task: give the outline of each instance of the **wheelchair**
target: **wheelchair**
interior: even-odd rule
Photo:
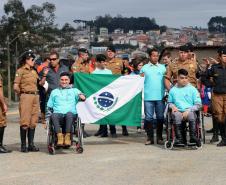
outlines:
[[[62,148],[67,149],[71,147],[76,150],[76,152],[80,154],[83,153],[83,131],[80,118],[76,115],[76,119],[74,121],[72,125],[71,140],[71,146],[64,147]],[[57,145],[57,134],[55,133],[54,126],[52,123],[49,114],[47,121],[46,119],[47,129],[47,146],[49,154],[53,155],[56,154],[56,150],[60,148]],[[65,124],[61,123],[62,129],[63,134],[65,129],[64,126]],[[77,139],[77,140],[74,139],[76,135]]]
[[[204,115],[202,111],[200,110],[199,110],[195,112],[197,116],[196,117],[196,126],[195,124],[196,132],[195,130],[196,136],[197,138],[200,143],[200,145],[198,145],[195,143],[191,143],[187,142],[187,137],[189,129],[187,125],[187,121],[182,121],[182,126],[183,130],[181,131],[185,134],[182,134],[182,137],[184,141],[184,144],[182,145],[178,145],[175,143],[176,137],[175,129],[175,125],[174,125],[171,113],[171,110],[167,105],[166,110],[167,108],[166,121],[166,134],[165,149],[171,150],[175,148],[176,147],[190,147],[194,149],[202,148],[203,144],[205,144],[205,134],[204,119]]]

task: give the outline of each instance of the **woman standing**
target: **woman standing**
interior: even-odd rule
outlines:
[[[35,130],[38,120],[39,106],[39,95],[37,87],[38,80],[38,76],[37,72],[33,69],[35,56],[31,50],[28,51],[24,53],[23,52],[20,62],[20,66],[18,70],[16,72],[14,83],[14,88],[15,92],[19,95],[20,99],[19,105],[20,119],[20,126],[21,148],[21,152],[29,152],[27,151],[36,152],[40,150],[34,146],[34,141],[33,143],[34,138]],[[27,148],[26,141],[26,135],[28,138],[28,146]]]
[[[135,58],[132,60],[133,72],[130,73],[130,75],[139,75],[140,73],[140,71],[143,66],[146,62],[146,58],[140,57],[136,57],[138,58]],[[140,133],[141,133],[142,129],[141,131],[141,126],[138,126],[137,128],[137,132]],[[142,105],[142,116],[143,114],[143,103]],[[142,94],[142,98],[143,100],[143,96]]]

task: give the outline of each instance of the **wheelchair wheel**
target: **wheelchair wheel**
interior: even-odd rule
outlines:
[[[170,141],[166,141],[164,147],[165,145],[165,149],[167,149],[172,150],[173,148],[174,143]]]
[[[76,149],[77,153],[81,154],[82,152],[83,154],[83,147],[78,146],[79,144],[76,146]]]
[[[202,133],[201,131],[202,135],[202,141],[204,145],[205,143],[205,132],[204,119],[204,115],[202,112],[201,118],[202,116],[201,121],[201,125]]]
[[[81,121],[78,117],[77,125],[77,129],[78,141],[76,145],[77,146],[78,144],[80,148],[81,146],[83,149],[83,132],[81,122]]]
[[[50,123],[48,121],[47,123],[48,127],[47,128],[47,147],[49,154],[53,155],[55,154],[55,150],[56,144],[55,146],[56,142],[56,137],[54,133],[54,129]]]

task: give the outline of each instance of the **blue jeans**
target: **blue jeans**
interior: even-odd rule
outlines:
[[[53,122],[54,128],[56,133],[62,133],[62,127],[66,128],[65,129],[65,133],[71,133],[72,126],[74,121],[75,121],[76,117],[76,114],[74,114],[70,112],[66,113],[68,114],[54,113],[52,114],[50,118],[51,118],[52,124]]]
[[[164,120],[164,112],[165,106],[163,101],[162,100],[158,100],[156,101],[144,101],[144,105],[145,121],[148,122],[153,122],[154,118],[153,119],[154,113],[155,112],[157,120]]]

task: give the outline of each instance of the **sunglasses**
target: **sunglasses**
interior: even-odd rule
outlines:
[[[35,59],[36,58],[27,57],[26,60],[30,60],[30,58],[33,62]]]
[[[58,59],[59,58],[49,58],[50,61],[54,61]]]

